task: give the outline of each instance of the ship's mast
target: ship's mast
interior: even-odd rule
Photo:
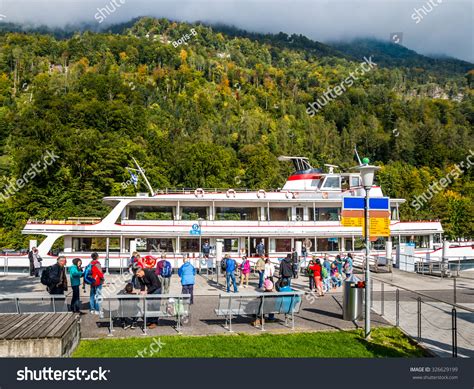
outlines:
[[[150,196],[154,196],[154,192],[155,193],[150,183],[145,174],[145,170],[141,168],[141,167],[138,163],[134,157],[132,157],[133,160],[137,168],[138,169],[130,169],[137,171],[143,178],[150,192]]]

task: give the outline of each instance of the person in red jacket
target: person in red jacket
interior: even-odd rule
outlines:
[[[99,314],[102,319],[103,314],[101,310],[102,292],[102,286],[104,282],[104,276],[100,262],[98,260],[99,255],[95,252],[90,255],[92,259],[91,263],[91,275],[95,282],[91,285],[90,294],[90,310],[92,314]]]
[[[321,272],[322,268],[320,259],[319,258],[309,267],[312,272],[313,272],[314,282],[319,295],[320,296],[324,296],[323,290],[323,286]]]

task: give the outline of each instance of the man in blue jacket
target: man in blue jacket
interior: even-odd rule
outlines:
[[[230,282],[232,281],[233,285],[234,293],[238,293],[237,285],[234,272],[235,272],[237,268],[237,264],[235,260],[226,255],[225,267],[226,275],[226,279],[227,293],[231,292],[230,291]]]
[[[193,304],[193,290],[195,282],[195,278],[196,270],[187,257],[183,257],[183,265],[178,269],[178,274],[181,279],[182,289],[182,294],[190,294],[191,296],[190,300],[190,304]]]

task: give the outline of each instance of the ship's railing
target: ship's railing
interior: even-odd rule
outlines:
[[[61,219],[57,220],[53,219],[29,219],[27,224],[39,224],[62,225],[70,225],[97,224],[103,219],[95,217],[71,217],[67,219]]]

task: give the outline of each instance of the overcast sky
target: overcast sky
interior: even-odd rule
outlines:
[[[147,15],[191,22],[199,20],[206,22],[231,24],[244,29],[260,32],[273,32],[300,33],[320,42],[369,36],[387,40],[393,32],[403,32],[402,45],[423,54],[443,54],[474,62],[473,34],[474,16],[474,0],[468,0],[312,0],[115,0],[0,0],[0,19],[13,22],[46,24],[52,26],[58,26],[80,22],[99,23],[96,17],[99,8],[117,9],[104,19],[103,25],[126,21],[134,17]],[[119,8],[112,5],[112,1],[119,3]],[[415,9],[419,10],[417,15]]]

